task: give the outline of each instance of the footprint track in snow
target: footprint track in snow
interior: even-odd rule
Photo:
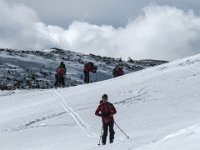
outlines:
[[[73,107],[71,107],[66,103],[64,99],[57,91],[53,90],[52,89],[52,94],[57,97],[59,98],[58,101],[63,109],[70,114],[70,115],[79,127],[85,132],[86,132],[87,136],[90,137],[94,137],[95,135],[89,128],[79,115],[75,112],[76,111],[71,108]]]

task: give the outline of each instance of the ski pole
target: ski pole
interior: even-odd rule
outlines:
[[[128,140],[129,138],[129,136],[118,126],[116,122],[114,122],[115,124],[118,128],[127,138]]]
[[[99,141],[98,146],[100,146],[100,144],[102,137],[103,132],[103,128],[102,126],[101,133]]]

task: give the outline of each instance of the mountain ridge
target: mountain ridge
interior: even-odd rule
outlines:
[[[91,74],[91,82],[101,81],[112,78],[112,71],[117,64],[123,64],[124,68],[126,74],[132,72],[133,72],[157,65],[159,65],[167,62],[168,61],[154,60],[148,60],[150,59],[136,61],[130,58],[127,62],[119,58],[104,57],[92,54],[87,55],[75,52],[69,50],[65,50],[57,48],[51,48],[53,49],[37,50],[31,50],[9,49],[0,49],[0,65],[1,69],[0,78],[0,89],[3,90],[26,89],[44,89],[53,88],[54,86],[55,76],[54,78],[55,71],[61,61],[65,62],[67,66],[67,71],[66,86],[74,86],[78,85],[83,84],[83,71],[82,73],[84,63],[91,61],[97,65],[98,69],[97,74]]]

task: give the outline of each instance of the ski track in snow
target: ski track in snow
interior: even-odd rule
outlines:
[[[135,96],[130,97],[120,101],[113,103],[118,105],[121,104],[125,104],[130,105],[134,103],[136,103],[136,101],[140,101],[144,100],[147,94],[145,93],[143,93],[143,94]]]
[[[63,112],[56,114],[52,114],[44,117],[38,118],[29,122],[24,124],[25,125],[20,125],[16,127],[10,127],[6,129],[0,131],[13,132],[15,132],[28,129],[31,128],[42,127],[46,127],[53,126],[53,125],[45,125],[31,126],[33,125],[40,122],[48,120],[54,118],[58,117],[67,113],[68,112]],[[75,124],[69,123],[69,124],[65,124],[65,125],[72,126]],[[54,127],[55,126],[57,125],[54,125]]]
[[[144,102],[147,100],[144,100],[150,96],[147,90],[145,90],[149,87],[147,86],[142,88],[137,92],[138,93],[134,96],[132,96],[127,98],[114,103],[115,104],[119,105],[120,104],[125,104],[130,105],[134,103],[137,103],[139,101]],[[131,89],[130,91],[129,89],[129,93],[132,93]]]
[[[11,92],[6,92],[2,94],[0,94],[0,97],[7,96],[11,95],[15,93],[14,91],[9,91]]]
[[[59,98],[58,101],[64,110],[70,114],[70,115],[79,127],[85,132],[86,132],[87,136],[90,137],[94,137],[95,135],[89,128],[86,124],[76,112],[67,104],[63,98],[57,91],[53,90],[52,89],[52,94],[57,97]]]
[[[196,76],[200,75],[200,72],[197,72],[191,69],[186,68],[186,70],[192,73],[194,75],[192,76]]]

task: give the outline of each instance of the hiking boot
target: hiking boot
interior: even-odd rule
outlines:
[[[110,143],[113,143],[113,139],[110,139]]]

